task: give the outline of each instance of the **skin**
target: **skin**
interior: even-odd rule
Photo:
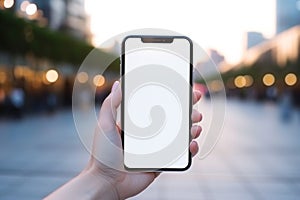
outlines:
[[[158,172],[133,172],[120,171],[105,165],[98,161],[97,157],[101,157],[105,152],[101,154],[99,148],[107,144],[104,144],[101,135],[105,135],[113,145],[108,145],[109,147],[105,149],[106,155],[109,154],[108,160],[109,159],[117,165],[122,165],[122,154],[118,151],[115,156],[110,154],[115,151],[109,148],[114,145],[122,149],[120,130],[115,118],[118,106],[120,105],[122,98],[121,88],[119,83],[117,80],[113,86],[110,95],[105,100],[102,105],[99,116],[99,126],[101,129],[96,129],[93,146],[93,151],[89,162],[86,168],[77,176],[55,191],[44,199],[125,199],[138,194],[144,190],[157,178],[160,173]],[[191,128],[191,132],[192,140],[190,144],[190,151],[193,156],[197,153],[199,148],[197,142],[193,140],[199,137],[202,130],[201,127],[195,124],[202,120],[202,115],[197,111],[193,109],[191,119],[194,124]],[[201,95],[199,91],[193,91],[193,104],[197,103],[200,99]]]

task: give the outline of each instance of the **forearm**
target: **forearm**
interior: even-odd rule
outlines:
[[[45,198],[45,199],[49,200],[54,199],[105,199],[113,199],[111,200],[119,199],[117,192],[113,185],[103,178],[95,175],[90,170],[86,170],[77,176]]]

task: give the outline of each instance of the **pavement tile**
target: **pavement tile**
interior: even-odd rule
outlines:
[[[186,172],[164,173],[148,188],[140,194],[130,199],[163,199],[204,199],[208,200],[239,199],[247,200],[252,199],[299,199],[300,193],[300,147],[299,143],[300,139],[300,120],[294,119],[287,123],[280,122],[279,114],[279,108],[274,105],[261,104],[229,100],[227,104],[227,119],[224,125],[224,133],[213,152],[202,161],[196,156],[193,160],[192,168]],[[37,115],[29,116],[20,121],[4,120],[0,121],[0,199],[40,199],[51,192],[81,171],[89,159],[89,155],[84,148],[76,132],[71,111],[65,110],[52,115]],[[211,111],[205,106],[200,106],[205,114]],[[90,129],[89,120],[87,122],[84,127]],[[208,128],[206,121],[203,125],[204,130]]]

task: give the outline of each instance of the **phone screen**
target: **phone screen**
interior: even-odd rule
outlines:
[[[181,36],[129,36],[123,40],[122,47],[122,91],[123,93],[121,111],[121,124],[124,153],[124,165],[127,170],[185,170],[191,165],[191,156],[189,150],[191,118],[192,68],[192,43],[188,38]]]

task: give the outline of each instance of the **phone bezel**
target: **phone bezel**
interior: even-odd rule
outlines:
[[[191,119],[192,107],[192,102],[193,74],[193,44],[191,39],[185,36],[176,36],[154,35],[129,35],[124,38],[121,45],[120,67],[121,73],[121,87],[123,96],[121,104],[121,133],[123,153],[123,159],[124,157],[124,133],[123,129],[124,121],[124,100],[125,82],[123,78],[125,73],[125,48],[126,40],[132,38],[141,38],[142,42],[144,42],[146,38],[149,41],[145,43],[147,43],[170,43],[170,40],[178,39],[185,39],[189,42],[190,48],[189,47],[190,53],[190,67],[189,80],[190,84],[189,95],[189,133],[189,144],[191,141],[191,129],[192,123]],[[190,150],[189,152],[189,156],[187,166],[183,168],[135,168],[127,167],[123,161],[124,168],[128,171],[184,171],[190,168],[192,160],[192,156]],[[152,39],[154,40],[151,42],[151,38]]]

